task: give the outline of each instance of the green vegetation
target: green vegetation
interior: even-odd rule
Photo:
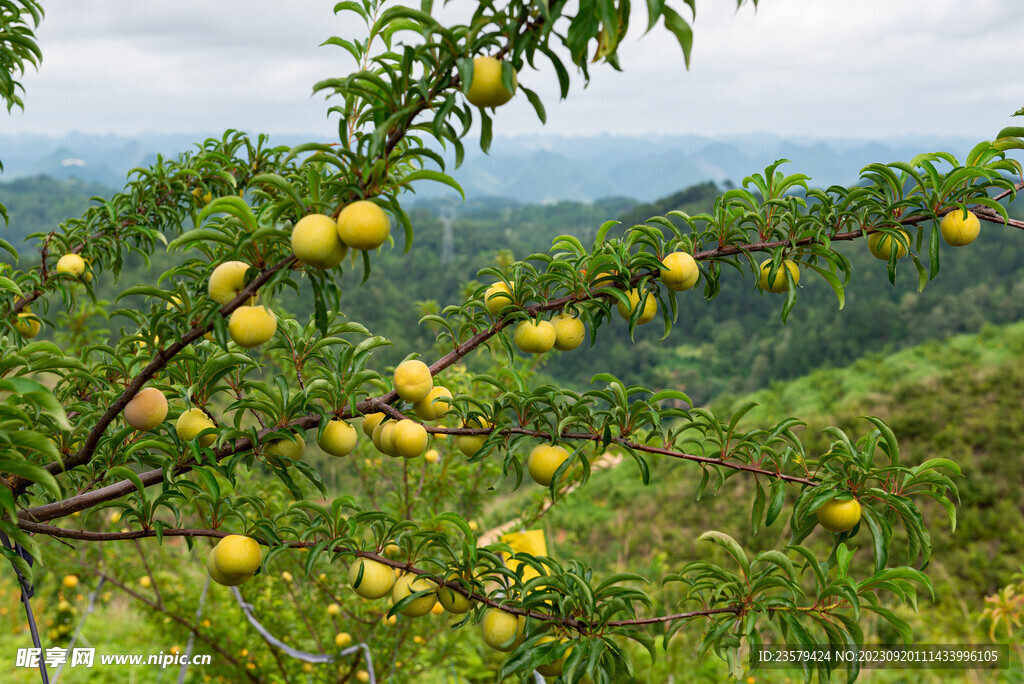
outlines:
[[[469,241],[453,238],[460,219],[441,206],[440,255],[430,273],[447,289],[411,273],[419,218],[410,214],[409,191],[424,180],[459,189],[435,148],[452,149],[461,160],[470,131],[489,149],[495,108],[520,93],[544,122],[545,107],[526,79],[539,57],[549,62],[564,98],[595,60],[618,67],[616,49],[629,30],[630,2],[478,5],[468,25],[433,5],[338,2],[334,11],[366,30],[325,40],[352,55],[356,69],[312,86],[332,100],[339,136],[288,148],[232,130],[132,173],[123,189],[37,238],[38,253],[0,276],[0,343],[0,523],[8,562],[39,589],[49,644],[66,642],[83,597],[113,586],[178,653],[185,638],[217,659],[191,675],[220,682],[369,681],[364,665],[389,682],[528,679],[535,670],[569,682],[664,681],[677,670],[691,680],[754,679],[746,653],[768,639],[810,648],[896,642],[973,641],[986,587],[1018,581],[973,544],[1016,537],[1014,516],[977,517],[1013,494],[1014,468],[984,469],[998,439],[1021,426],[921,401],[923,383],[938,383],[943,401],[970,399],[986,408],[1020,381],[1008,369],[961,362],[947,373],[889,378],[890,404],[869,394],[863,419],[809,407],[810,419],[839,423],[808,434],[804,421],[723,397],[757,383],[848,362],[911,334],[887,321],[886,282],[925,286],[940,275],[939,258],[967,264],[942,246],[938,224],[948,212],[972,210],[997,239],[1010,201],[1024,186],[1024,166],[1006,153],[1024,148],[1018,128],[977,144],[960,160],[942,151],[863,168],[858,184],[817,189],[778,160],[720,195],[708,184],[644,208],[615,199],[595,206],[487,207]],[[829,327],[833,292],[841,307],[877,287],[886,293],[866,311],[882,326],[826,333],[804,348],[797,337],[805,327]],[[693,35],[688,21],[663,2],[647,3],[648,31],[662,25],[689,55]],[[558,331],[547,319],[564,313],[613,346],[575,352],[577,366],[557,363],[582,335]],[[697,279],[663,275],[666,255],[701,269],[704,299],[690,291],[680,320],[676,292]],[[983,322],[1016,315],[1012,288],[957,318],[984,309]],[[804,681],[857,677],[858,666],[819,662],[803,671]],[[240,618],[233,597],[281,637],[260,640]],[[607,216],[665,210],[681,203],[684,209],[623,226]],[[673,363],[662,345],[673,329],[692,365]],[[771,308],[799,327],[777,331],[757,317]],[[481,299],[491,281],[513,301],[500,308]],[[981,484],[961,497],[962,463],[973,466]],[[434,611],[441,588],[461,592],[466,601]],[[438,390],[451,410],[437,417],[423,403]],[[946,614],[923,622],[916,613],[931,598]],[[970,266],[1000,276],[998,254]],[[456,271],[459,243],[478,271]],[[929,532],[958,523],[969,540]],[[774,348],[744,349],[763,329]],[[550,548],[535,524],[550,521]],[[424,329],[397,313],[413,308]],[[390,237],[402,249],[379,250]]]
[[[892,289],[870,255],[850,254],[861,281],[873,284],[870,298],[858,296],[859,283],[848,291],[847,311],[837,314],[831,293],[808,288],[788,327],[780,325],[775,306],[722,315],[689,292],[677,297],[686,337],[710,336],[703,346],[657,347],[658,331],[638,330],[639,345],[631,346],[623,330],[604,337],[596,349],[560,356],[558,363],[530,363],[540,380],[552,376],[583,387],[596,355],[605,355],[611,372],[666,379],[697,372],[724,389],[769,385],[751,396],[761,405],[745,418],[746,424],[770,424],[793,414],[805,418],[809,449],[828,448],[820,428],[834,424],[857,434],[864,426],[850,416],[877,414],[894,427],[911,464],[928,457],[949,457],[965,465],[958,533],[934,525],[936,604],[924,599],[920,617],[901,610],[921,642],[981,643],[988,625],[979,619],[984,598],[998,591],[1019,568],[1018,556],[1024,523],[1012,489],[1024,474],[1014,436],[1024,432],[1020,387],[1024,384],[1024,324],[995,328],[985,320],[1020,319],[1020,267],[1007,254],[1012,234],[991,228],[972,251],[955,253],[943,263],[953,285],[940,279],[919,296],[903,279]],[[657,578],[708,552],[696,537],[709,527],[727,532],[752,551],[786,542],[784,525],[766,536],[749,533],[748,510],[736,503],[752,500],[752,483],[736,477],[698,504],[693,499],[700,470],[672,461],[652,461],[652,484],[644,488],[628,459],[612,471],[595,473],[584,493],[567,496],[541,519],[554,558],[579,558],[601,575],[629,571]],[[609,199],[610,206],[556,205],[557,224],[548,225],[544,207],[509,204],[498,211],[473,206],[455,221],[455,229],[470,234],[448,264],[441,264],[441,224],[429,205],[412,211],[425,247],[412,262],[386,249],[374,267],[382,274],[360,288],[358,268],[345,273],[350,317],[373,322],[396,340],[410,334],[413,347],[433,342],[402,307],[387,306],[410,292],[446,292],[455,299],[465,290],[471,264],[489,254],[498,263],[511,257],[496,246],[521,253],[568,227],[579,235],[592,234],[598,213],[631,204]],[[319,613],[300,618],[309,606],[344,600],[345,572],[332,568],[309,584],[285,582],[279,574],[303,575],[302,557],[278,561],[258,592],[243,593],[274,626],[295,619],[313,627],[286,639],[313,652],[340,629],[393,654],[389,663],[378,663],[386,681],[437,682],[454,673],[468,681],[490,681],[500,661],[474,632],[451,632],[447,615],[422,624],[403,619],[394,627],[384,624],[381,609],[365,608],[337,619]],[[159,547],[148,545],[137,563],[123,563],[124,550],[107,553],[93,545],[52,565],[48,573],[78,572],[118,561],[103,571],[152,602],[156,598],[137,585],[147,566],[180,568],[173,573],[154,573],[160,604],[150,608],[110,583],[86,624],[87,637],[100,624],[128,635],[128,625],[141,619],[146,627],[127,636],[102,640],[106,652],[145,652],[155,644],[182,646],[189,631],[166,615],[192,616],[205,576],[185,545],[177,540]],[[276,658],[247,624],[226,589],[214,587],[204,610],[204,634],[228,648],[235,664],[202,670],[217,678],[241,666],[272,678],[282,670],[299,678],[300,664]],[[444,455],[436,473],[424,465],[417,494],[434,513],[442,511],[448,488],[464,491],[456,507],[464,516],[479,513],[485,486],[497,477],[495,462],[483,469],[463,462],[446,441],[433,441]],[[363,442],[354,461],[307,455],[330,487],[325,501],[347,494],[369,505],[403,484]],[[682,632],[652,665],[642,650],[630,649],[639,669],[635,682],[658,682],[691,666],[698,635]],[[540,505],[544,496],[529,488],[513,494],[507,486],[478,518],[483,530]],[[765,378],[790,376],[817,360],[820,369],[789,383],[752,378],[745,350],[752,345],[794,362],[765,372]],[[8,577],[0,598],[11,632],[0,644],[9,650],[28,645],[20,606]],[[36,607],[46,621],[63,596],[79,611],[66,624],[76,623],[95,580],[87,578],[73,595],[54,587]],[[236,485],[235,492],[254,491],[269,500],[285,500],[287,492],[261,474]],[[44,206],[45,182],[5,194],[11,206]],[[727,415],[743,402],[736,395],[708,390],[716,414]],[[709,658],[692,675],[692,681],[720,681],[725,665]],[[655,611],[672,612],[679,592],[668,589],[656,593]],[[718,300],[728,307],[750,296],[739,287],[726,286]],[[90,519],[89,529],[116,528],[101,510]],[[59,183],[66,201],[85,203],[85,194]],[[784,682],[788,672],[756,673],[758,682]],[[956,674],[929,673],[922,681],[968,681]],[[77,312],[85,336],[95,334],[95,322],[86,324],[88,305]],[[979,335],[944,337],[951,331],[981,327]],[[872,681],[900,681],[894,674],[876,673]],[[941,509],[924,507],[931,521],[941,520]],[[873,640],[894,639],[879,624]],[[122,278],[143,277],[138,265],[122,274]],[[101,669],[82,681],[107,682]],[[895,312],[891,320],[875,314],[889,305]],[[809,542],[824,554],[828,549],[821,538]],[[889,356],[884,351],[927,340]],[[676,205],[663,203],[649,210],[666,212]],[[819,317],[835,326],[807,325]],[[500,228],[511,220],[521,231]],[[42,586],[58,587],[43,574]],[[211,650],[198,641],[195,653]],[[203,544],[191,554],[203,558]],[[688,316],[701,324],[689,329]],[[354,671],[334,670],[342,678]]]
[[[920,643],[986,643],[989,623],[980,617],[985,597],[994,594],[1020,570],[1024,520],[1017,490],[1024,474],[1017,435],[1024,434],[1024,380],[1024,322],[919,345],[888,356],[874,354],[843,368],[822,370],[736,400],[720,399],[716,408],[723,416],[750,398],[761,404],[744,421],[762,426],[799,412],[807,420],[806,437],[812,454],[828,447],[819,430],[828,425],[857,429],[858,415],[878,415],[894,427],[909,463],[937,457],[957,459],[964,466],[957,531],[936,523],[933,527],[936,602],[921,598],[919,616],[900,608]],[[729,533],[749,549],[770,548],[789,535],[785,524],[754,536],[748,526],[752,482],[734,477],[699,503],[693,498],[700,471],[695,465],[666,460],[652,462],[652,485],[643,486],[628,458],[615,467],[595,473],[584,491],[567,494],[532,526],[546,529],[550,554],[556,559],[579,558],[602,576],[621,571],[659,577],[707,554],[707,544],[696,540],[709,527]],[[393,651],[382,681],[447,682],[454,674],[469,682],[490,682],[498,660],[474,630],[452,632],[450,615],[429,617],[426,622],[402,618],[392,627],[382,623],[384,605],[367,608],[348,603],[344,568],[331,568],[305,582],[285,582],[280,573],[302,576],[304,556],[281,556],[255,588],[242,588],[258,617],[277,627],[292,619],[302,626],[283,636],[289,644],[314,650],[339,630]],[[159,546],[119,543],[145,552],[126,562],[124,548],[109,550],[91,544],[52,562],[41,577],[42,600],[33,604],[45,622],[62,596],[78,609],[68,624],[76,626],[91,588],[97,587],[89,568],[100,568],[149,601],[155,601],[155,591],[138,586],[151,565],[161,609],[149,608],[110,583],[99,597],[97,612],[86,619],[83,634],[110,652],[145,652],[157,643],[166,650],[187,640],[188,629],[165,618],[168,613],[192,619],[201,589],[206,543],[191,552],[180,539]],[[441,465],[418,464],[419,494],[428,509],[445,498],[444,490],[464,487],[474,498],[461,500],[457,508],[467,513],[490,501],[478,522],[483,530],[539,509],[546,497],[532,486],[491,499],[480,491],[496,474],[493,463],[484,470],[452,455],[451,440],[433,441],[445,455]],[[276,660],[245,620],[226,587],[212,586],[203,611],[205,633],[259,672],[277,672]],[[309,453],[312,464],[331,474],[329,497],[349,495],[368,502],[398,488],[400,481],[363,442],[355,460],[340,460]],[[724,665],[712,657],[692,672],[697,634],[683,632],[652,666],[642,650],[633,653],[639,670],[633,682],[662,683],[670,673],[693,672],[692,682],[717,682],[725,675]],[[29,645],[22,612],[9,573],[0,578],[0,648],[8,652]],[[273,498],[287,495],[261,475],[238,483],[233,491],[259,491]],[[969,674],[919,670],[917,682],[972,682]],[[89,529],[115,529],[123,523],[107,509],[91,514]],[[79,572],[83,582],[71,594],[47,577]],[[867,629],[869,643],[897,639],[877,622]],[[984,681],[1013,682],[1022,672],[1019,651],[1012,669]],[[679,593],[666,587],[652,611],[672,609]],[[784,682],[794,671],[755,672],[757,682]],[[897,672],[877,671],[869,681],[905,682]],[[320,608],[337,600],[349,611],[336,618]],[[945,514],[937,506],[924,507],[925,518],[940,524]],[[105,682],[111,671],[96,669],[80,681]],[[820,532],[810,542],[825,554],[831,538]],[[297,675],[300,664],[284,659],[282,667]],[[863,529],[851,544],[871,544]],[[211,652],[200,640],[194,653]],[[23,671],[15,681],[35,681]],[[201,670],[216,675],[220,668]]]
[[[657,322],[636,329],[634,345],[624,325],[607,328],[590,354],[575,353],[537,359],[543,380],[578,390],[589,388],[594,358],[607,359],[607,371],[652,387],[682,389],[700,404],[726,394],[745,393],[825,367],[840,367],[861,357],[888,352],[961,333],[978,332],[986,324],[1001,325],[1024,319],[1024,263],[1016,256],[1017,230],[988,225],[970,249],[944,253],[943,276],[919,294],[912,272],[901,273],[894,287],[887,282],[885,271],[860,242],[838,245],[838,250],[851,260],[855,275],[847,290],[845,309],[839,311],[834,295],[823,281],[808,278],[788,325],[780,321],[777,302],[769,295],[752,296],[753,280],[725,279],[712,307],[701,296],[703,284],[677,297],[679,334],[662,343],[663,327]],[[569,202],[535,206],[510,200],[475,201],[459,207],[437,199],[421,203],[408,212],[419,236],[414,258],[403,256],[399,247],[384,249],[374,263],[374,276],[364,284],[361,265],[353,260],[340,280],[345,314],[350,319],[370,323],[373,332],[401,343],[379,355],[380,364],[395,364],[412,351],[434,345],[435,328],[418,325],[420,316],[462,299],[475,283],[490,283],[490,278],[477,278],[476,271],[484,264],[506,265],[550,243],[557,235],[569,233],[585,242],[592,239],[605,217],[618,215],[625,227],[674,210],[692,214],[707,210],[720,190],[705,182],[647,205],[616,197],[589,204]],[[39,178],[0,185],[0,197],[11,207],[13,235],[53,230],[63,216],[80,214],[91,196],[108,196],[112,191],[102,187]],[[307,282],[301,296],[287,302],[289,313],[303,321],[313,314]],[[143,282],[146,270],[141,261],[130,259],[120,281]],[[452,253],[445,259],[443,216],[452,215]],[[116,297],[115,283],[96,288],[101,299]],[[173,262],[167,255],[153,255],[154,268],[167,268]],[[107,327],[117,328],[127,322],[117,317]],[[431,298],[409,300],[420,292]],[[1011,204],[1012,216],[1024,215]]]
[[[89,205],[91,197],[109,197],[114,191],[110,188],[101,185],[72,180],[59,181],[45,176],[39,176],[0,183],[0,202],[7,206],[10,222],[5,228],[0,221],[0,236],[20,251],[24,247],[23,242],[30,233],[56,231],[59,225],[70,217],[81,216]],[[10,254],[4,254],[4,260],[10,260]]]

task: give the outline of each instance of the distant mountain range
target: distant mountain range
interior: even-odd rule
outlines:
[[[856,182],[860,168],[871,162],[907,161],[920,152],[945,150],[961,158],[977,141],[954,137],[876,140],[787,138],[765,133],[726,137],[605,135],[590,137],[537,136],[497,137],[488,156],[481,153],[474,141],[468,140],[465,164],[452,173],[472,199],[502,196],[534,204],[562,200],[591,201],[602,197],[623,196],[647,202],[703,181],[739,185],[744,177],[783,157],[794,162],[783,169],[809,174],[815,187]],[[159,153],[170,157],[190,148],[208,135],[145,135],[133,137],[73,133],[61,136],[0,135],[1,182],[28,176],[44,175],[59,179],[75,178],[120,188],[129,169],[151,164]],[[420,198],[434,198],[452,191],[436,183],[423,183],[416,192]],[[291,135],[270,138],[272,143],[289,145],[315,138]]]

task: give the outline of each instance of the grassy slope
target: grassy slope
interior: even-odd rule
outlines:
[[[855,429],[865,424],[852,417],[868,414],[878,415],[890,423],[901,442],[903,458],[913,463],[936,457],[953,458],[963,469],[958,529],[954,535],[944,525],[934,524],[936,577],[948,572],[953,581],[946,588],[976,609],[983,596],[995,592],[1024,561],[1018,552],[1024,542],[1024,515],[1019,502],[1019,486],[1024,478],[1024,460],[1020,456],[1020,436],[1024,431],[1024,368],[1019,361],[1024,354],[1024,325],[1017,324],[1003,328],[986,328],[979,334],[953,337],[944,342],[933,341],[883,358],[866,358],[845,369],[818,371],[797,381],[757,393],[752,397],[763,404],[754,420],[772,420],[784,415],[807,416],[812,436],[829,423]],[[941,522],[940,511],[929,509],[931,521]],[[813,443],[818,450],[826,446],[819,436]]]
[[[922,598],[920,618],[913,618],[918,643],[981,643],[988,640],[977,618],[985,597],[1008,582],[1024,561],[1018,552],[1024,542],[1024,515],[1018,493],[1024,474],[1019,442],[1024,424],[1024,323],[1001,328],[987,327],[979,335],[964,335],[907,349],[888,356],[869,356],[843,369],[823,370],[751,395],[762,405],[745,421],[750,425],[767,425],[793,414],[809,422],[804,436],[812,454],[828,447],[819,430],[835,424],[858,436],[870,428],[859,416],[877,415],[888,421],[901,441],[903,461],[913,463],[932,457],[949,457],[960,463],[966,476],[959,482],[961,497],[957,532],[952,534],[944,513],[936,506],[924,510],[935,544],[929,572],[939,597],[936,604]],[[749,548],[759,549],[787,543],[786,517],[754,538],[749,531],[750,485],[743,477],[728,481],[717,495],[698,503],[693,498],[699,470],[689,464],[652,462],[652,484],[645,488],[629,459],[615,470],[596,474],[585,489],[568,497],[543,519],[555,558],[579,558],[601,572],[629,570],[657,577],[677,571],[685,562],[714,555],[710,546],[696,541],[702,531],[714,528],[731,534]],[[689,663],[685,645],[674,645],[665,664],[651,673],[651,681],[659,681],[658,674]],[[827,555],[826,537],[817,531],[808,542]],[[712,680],[723,670],[710,665],[704,669]],[[897,681],[874,672],[866,681]],[[959,675],[944,673],[942,681],[960,681]],[[785,673],[770,676],[760,681],[782,681]],[[856,540],[869,545],[866,532]],[[511,511],[494,511],[497,518]]]

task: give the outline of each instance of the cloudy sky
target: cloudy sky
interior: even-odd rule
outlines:
[[[543,130],[523,96],[500,110],[495,131],[504,134],[736,134],[760,131],[789,135],[883,138],[911,135],[989,137],[1009,122],[1008,115],[1024,105],[1024,80],[1019,73],[1019,37],[1024,34],[1024,15],[1017,0],[765,0],[756,11],[749,3],[737,12],[733,0],[700,0],[691,70],[686,72],[677,43],[660,27],[645,37],[636,36],[620,51],[624,74],[605,67],[593,69],[591,85],[559,103],[552,73],[525,71],[519,79],[544,97],[550,121]],[[357,25],[332,13],[333,0],[216,0],[50,0],[44,3],[47,14],[38,34],[45,57],[40,73],[26,75],[26,112],[0,117],[0,132],[216,132],[232,126],[252,132],[330,134],[337,130],[327,117],[324,99],[311,97],[311,85],[319,79],[348,72],[353,64],[339,48],[317,46],[330,35],[356,36]],[[640,9],[632,24],[642,28],[647,17]]]

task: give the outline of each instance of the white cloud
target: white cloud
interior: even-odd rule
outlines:
[[[686,72],[678,44],[660,27],[620,49],[624,73],[595,65],[591,86],[558,103],[556,81],[551,71],[522,73],[520,80],[543,96],[549,117],[545,133],[672,133],[727,134],[761,130],[781,134],[879,137],[914,133],[985,137],[1007,124],[1008,115],[1024,104],[1024,82],[1017,77],[1012,52],[1024,28],[1024,17],[1009,0],[857,0],[762,0],[756,14],[750,4],[737,12],[732,0],[702,0],[698,5],[692,67]],[[276,3],[269,0],[52,0],[39,35],[45,55],[42,72],[25,77],[27,112],[7,118],[3,130],[118,132],[161,131],[215,131],[233,127],[275,132],[335,133],[322,98],[310,98],[312,83],[351,68],[343,50],[317,46],[332,33],[354,34],[358,27],[332,13],[333,0]],[[526,99],[519,97],[498,113],[496,133],[542,133]],[[632,26],[641,30],[647,18],[640,2]]]

